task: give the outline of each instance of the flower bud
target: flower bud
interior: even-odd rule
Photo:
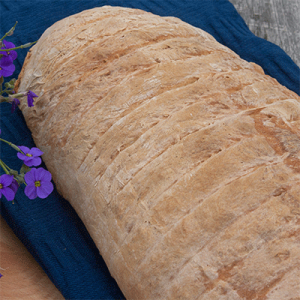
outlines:
[[[13,35],[14,31],[14,28],[12,28],[8,31],[7,36],[9,36]]]
[[[8,89],[11,89],[15,86],[8,83],[10,82],[7,82],[3,85]]]
[[[31,168],[27,166],[24,164],[23,164],[20,170],[20,174],[24,176],[24,174],[31,170]]]
[[[7,82],[4,84],[6,88],[13,89],[14,88],[14,84],[16,80],[17,79],[13,79],[11,80],[8,82]]]
[[[21,184],[25,183],[24,176],[24,174],[21,174],[15,177],[18,183]]]
[[[11,85],[14,85],[16,81],[16,78],[11,79],[9,82]]]
[[[15,170],[10,170],[9,173],[10,175],[14,175],[14,177],[18,176],[19,175],[17,171]]]
[[[31,46],[33,44],[31,43],[27,43],[23,45],[22,48],[26,48]]]
[[[6,36],[10,36],[13,35],[15,28],[18,22],[16,21],[15,25],[7,32]]]

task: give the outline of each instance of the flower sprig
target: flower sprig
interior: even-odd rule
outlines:
[[[30,149],[25,146],[17,146],[1,138],[0,137],[0,141],[1,141],[6,143],[14,149],[18,151],[17,157],[23,161],[23,164],[19,172],[10,168],[0,159],[0,165],[6,174],[0,175],[0,198],[4,195],[8,201],[14,200],[16,192],[21,184],[25,184],[26,186],[24,191],[26,195],[29,199],[34,199],[37,197],[41,198],[45,198],[53,191],[54,187],[51,181],[52,177],[50,172],[41,167],[39,168],[29,168],[35,166],[39,166],[42,161],[40,157],[43,153],[40,149],[34,147]],[[1,135],[1,129],[0,132]]]
[[[51,181],[52,177],[50,172],[41,167],[39,168],[31,168],[31,167],[40,165],[42,161],[40,157],[43,153],[40,149],[34,147],[30,149],[25,146],[17,146],[10,142],[0,138],[0,141],[6,143],[15,150],[17,151],[17,158],[23,161],[23,164],[19,172],[10,168],[0,158],[0,166],[6,174],[0,175],[0,197],[1,199],[3,194],[8,201],[13,201],[20,185],[25,184],[24,192],[29,199],[41,198],[45,198],[53,191],[54,187]],[[38,97],[35,93],[29,90],[27,91],[18,91],[18,94],[14,92],[16,80],[15,78],[4,84],[4,89],[2,86],[4,82],[4,77],[10,77],[15,71],[14,61],[18,57],[16,50],[29,47],[37,42],[28,43],[17,47],[12,43],[4,39],[8,36],[11,36],[14,32],[17,22],[0,40],[0,102],[6,102],[11,103],[11,112],[13,113],[20,103],[20,98],[27,96],[27,103],[28,107],[34,106],[34,98]]]
[[[16,47],[13,43],[4,39],[8,36],[11,36],[14,32],[17,22],[16,22],[14,26],[0,39],[0,102],[7,102],[12,104],[11,112],[14,112],[16,108],[20,103],[20,98],[27,96],[27,103],[29,107],[32,107],[34,102],[34,98],[38,96],[33,92],[29,90],[27,91],[21,91],[16,94],[14,90],[15,88],[16,79],[12,79],[4,84],[4,90],[2,86],[4,82],[4,77],[9,77],[14,73],[15,69],[14,60],[18,57],[16,50],[26,48],[31,46],[37,42],[37,41],[18,46]]]

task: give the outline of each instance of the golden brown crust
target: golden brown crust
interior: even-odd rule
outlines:
[[[29,50],[25,58],[25,60],[20,73],[18,78],[15,83],[14,89],[15,93],[18,93],[19,88],[20,84],[20,81],[21,79],[24,75],[25,70],[27,65],[30,60],[31,55],[31,51]]]
[[[47,30],[32,50],[20,78],[20,88],[29,88],[39,95],[34,108],[21,107],[36,144],[44,151],[43,158],[60,192],[74,207],[94,239],[112,274],[128,299],[290,299],[299,292],[300,284],[290,279],[300,273],[300,221],[299,216],[300,198],[300,102],[298,96],[264,73],[259,66],[242,60],[232,51],[216,42],[210,35],[175,18],[163,18],[138,10],[106,6],[77,14],[55,24]]]

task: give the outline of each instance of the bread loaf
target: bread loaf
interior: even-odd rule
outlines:
[[[201,30],[172,17],[161,17],[136,9],[105,6],[85,11],[57,22],[45,32],[28,54],[18,81],[19,90],[33,90],[38,96],[34,107],[28,108],[24,102],[21,107],[36,144],[44,153],[43,158],[59,192],[71,203],[89,231],[108,267],[127,299],[202,299],[209,300],[276,299],[285,300],[298,299],[300,291],[300,100],[298,96],[264,73],[261,67],[243,60],[234,52],[218,43],[213,37]]]

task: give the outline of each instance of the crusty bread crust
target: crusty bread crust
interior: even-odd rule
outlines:
[[[83,221],[127,299],[201,299],[214,300],[271,299],[290,300],[300,295],[300,97],[264,73],[260,67],[244,60],[203,31],[172,17],[164,18],[136,9],[105,6],[79,13],[57,22],[44,33],[27,58],[18,83],[19,89],[30,89],[39,95],[33,108],[29,108],[23,103],[21,107],[36,144],[44,153],[43,158],[59,191],[73,206]]]

